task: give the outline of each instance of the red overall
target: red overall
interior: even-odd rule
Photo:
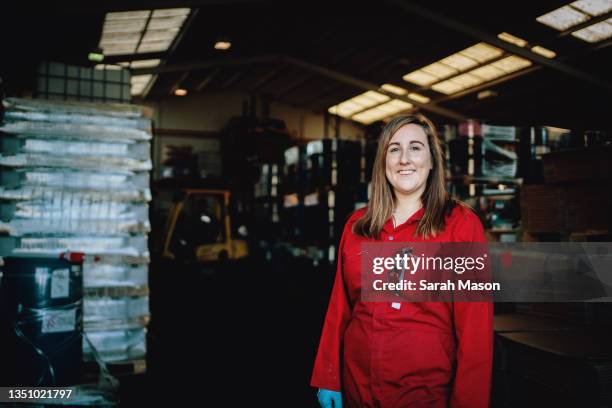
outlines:
[[[346,224],[340,244],[337,271],[311,380],[311,386],[342,392],[348,407],[404,408],[409,407],[487,407],[489,403],[492,363],[493,331],[493,304],[486,302],[427,302],[401,303],[400,309],[394,309],[389,302],[361,302],[360,297],[361,275],[360,243],[370,239],[357,236],[351,231],[353,223],[364,214],[365,208],[355,211]],[[474,212],[457,205],[446,219],[445,230],[429,241],[446,242],[486,242],[482,224]],[[381,237],[384,241],[409,242],[424,241],[413,235],[424,210],[420,209],[406,223],[394,228],[391,219],[384,226]]]

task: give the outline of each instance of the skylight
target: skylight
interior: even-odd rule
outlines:
[[[538,45],[531,47],[531,51],[538,54],[550,59],[555,58],[557,54],[553,51],[544,47]]]
[[[564,31],[573,26],[586,21],[590,18],[590,16],[567,5],[536,18],[536,21],[549,26],[560,31]]]
[[[605,39],[612,37],[612,18],[605,21],[603,21],[589,26],[577,31],[570,33],[574,36],[584,41],[592,43],[598,42]]]
[[[589,22],[593,18],[608,13],[612,10],[612,0],[579,0],[552,11],[541,16],[536,19],[537,21],[560,31],[564,31],[572,28],[581,23]],[[593,24],[571,32],[572,36],[584,41],[592,43],[599,42],[612,36],[612,18],[605,21],[596,22]]]
[[[524,47],[528,44],[527,41],[521,38],[515,36],[506,32],[503,32],[499,34],[498,33],[497,37],[502,40],[513,44],[519,47]]]
[[[587,13],[592,16],[598,16],[606,13],[612,10],[612,1],[608,0],[580,0],[574,2],[570,4],[570,6],[583,12]]]
[[[146,53],[165,52],[171,47],[190,13],[190,8],[173,8],[171,9],[143,10],[120,12],[111,12],[106,14],[99,46],[103,51],[105,56],[125,55]],[[152,80],[154,76],[135,76],[133,80],[132,95],[137,95],[147,88],[147,83],[141,84],[145,79]],[[132,61],[128,66],[132,68],[147,68],[154,67],[160,64],[160,59],[150,60]],[[127,66],[121,62],[121,66]]]

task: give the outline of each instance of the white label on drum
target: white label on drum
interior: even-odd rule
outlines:
[[[51,284],[51,295],[50,295],[52,299],[59,298],[64,298],[69,296],[69,292],[70,274],[69,269],[57,269],[52,271]]]
[[[41,333],[54,333],[75,331],[76,325],[76,308],[58,311],[45,311],[42,317],[42,322]]]

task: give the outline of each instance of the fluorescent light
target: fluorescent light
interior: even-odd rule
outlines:
[[[342,109],[336,105],[329,108],[328,107],[328,112],[332,114],[344,117],[348,117],[353,113],[351,112],[346,112],[348,111]]]
[[[108,56],[117,55],[132,54],[135,52],[136,44],[115,45],[111,44],[112,45],[101,45],[104,51],[104,54]]]
[[[389,117],[398,113],[413,108],[412,104],[396,99],[388,102],[352,116],[351,119],[367,124]]]
[[[459,53],[455,53],[450,56],[440,60],[440,62],[455,69],[459,71],[463,71],[475,66],[479,63],[475,60]]]
[[[381,86],[382,91],[383,90],[388,91],[398,95],[405,95],[407,92],[407,90],[403,88],[390,84],[385,84]]]
[[[105,21],[103,28],[103,36],[108,34],[115,33],[140,33],[144,28],[146,24],[147,19],[139,19],[137,20],[113,21]]]
[[[122,67],[118,65],[102,64],[96,64],[94,67],[94,69],[99,70],[121,70],[122,68]]]
[[[145,75],[139,75],[131,77],[131,95],[138,95],[142,94],[148,85],[151,80],[153,76],[149,74]]]
[[[379,120],[379,119],[378,115],[370,113],[366,111],[353,116],[353,117],[350,118],[352,119],[367,125]]]
[[[373,91],[368,91],[361,95],[361,96],[375,101],[379,103],[382,102],[388,101],[390,98],[386,95]]]
[[[355,113],[364,109],[363,106],[356,103],[351,100],[346,100],[348,101],[343,102],[328,109],[330,113],[345,117],[348,117]]]
[[[499,34],[498,33],[497,37],[502,40],[513,44],[518,46],[519,47],[524,47],[527,45],[527,41],[518,37],[512,35],[506,32],[503,32]]]
[[[153,11],[153,13],[152,17],[156,18],[157,17],[163,17],[182,16],[186,16],[190,13],[190,9],[188,8],[173,8],[171,9],[157,9]]]
[[[149,21],[148,30],[162,30],[174,28],[180,28],[187,16],[176,16],[174,17],[165,17],[153,18]]]
[[[514,55],[511,55],[495,62],[491,64],[495,67],[500,69],[508,73],[514,72],[532,65],[531,61]]]
[[[405,110],[410,109],[414,106],[412,104],[404,101],[395,99],[386,104],[392,106],[397,109],[397,112]]]
[[[179,88],[174,91],[174,95],[179,96],[184,96],[188,93],[186,89]]]
[[[146,42],[151,41],[157,41],[168,40],[172,41],[176,36],[180,28],[171,28],[173,29],[159,30],[147,30],[142,40]]]
[[[107,13],[105,17],[105,21],[116,21],[120,20],[139,19],[144,19],[149,18],[150,10],[140,10],[138,11],[114,12]]]
[[[438,80],[438,78],[421,70],[417,70],[403,76],[403,78],[405,81],[414,83],[418,85],[425,86],[430,84]]]
[[[419,94],[417,93],[409,93],[408,96],[411,99],[418,102],[425,104],[430,102],[430,98],[427,97]]]
[[[362,109],[368,108],[370,107],[389,100],[390,99],[388,96],[372,91],[368,91],[364,93],[350,99],[354,103],[362,106]]]
[[[230,48],[231,46],[231,42],[227,41],[218,41],[214,44],[214,48],[218,50],[226,50]]]
[[[533,52],[543,56],[547,58],[551,59],[556,57],[556,53],[553,51],[544,47],[537,45],[531,48],[532,53]]]
[[[608,38],[612,36],[612,19],[608,19],[607,21],[603,21],[589,26],[577,31],[570,33],[574,36],[584,41],[591,43],[595,43]]]
[[[487,81],[489,81],[505,75],[504,71],[489,64],[475,69],[469,72],[472,74],[479,77]]]
[[[467,88],[472,87],[481,83],[485,81],[484,80],[476,76],[470,74],[470,73],[466,73],[452,78],[449,80],[459,85],[463,87],[463,88]]]
[[[459,91],[463,89],[464,89],[464,87],[457,83],[453,82],[450,80],[446,80],[433,85],[431,88],[434,90],[448,95]]]
[[[135,32],[103,32],[100,42],[101,44],[110,43],[114,44],[117,43],[137,43],[140,39],[142,32],[139,31]]]
[[[479,43],[462,51],[461,50],[461,54],[482,63],[486,62],[499,56],[503,54],[502,50],[485,43]]]
[[[588,20],[589,16],[566,5],[536,18],[536,21],[549,26],[560,31],[563,31],[573,26]]]
[[[448,77],[457,73],[457,70],[444,64],[437,62],[434,63],[422,68],[421,70],[440,79]]]
[[[497,96],[498,94],[496,91],[487,89],[482,91],[477,94],[477,99],[482,100],[491,97]]]
[[[169,48],[173,41],[167,40],[162,41],[153,41],[147,42],[143,41],[138,48],[137,53],[144,53],[161,52],[165,51]]]
[[[159,59],[148,59],[146,60],[135,60],[131,62],[130,67],[135,69],[138,68],[150,68],[158,66],[161,62],[161,60]]]
[[[612,1],[608,0],[580,0],[569,4],[574,8],[589,14],[592,16],[598,16],[602,14],[606,13],[612,10]]]
[[[329,113],[333,114],[347,118],[351,116],[356,111],[347,110],[349,109],[344,109],[337,105],[336,106],[330,107],[328,110]]]
[[[353,111],[351,112],[356,112],[364,109],[363,105],[358,104],[353,101],[349,99],[349,100],[346,101],[338,105],[341,109],[348,110]]]
[[[191,10],[187,8],[177,8],[173,9],[143,10],[126,12],[106,13],[103,31],[100,42],[100,47],[104,49],[106,55],[116,55],[151,52],[166,52],[175,39],[183,23]]]

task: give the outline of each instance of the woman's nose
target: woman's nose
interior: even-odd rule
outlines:
[[[400,157],[400,163],[402,164],[409,163],[411,159],[409,149],[404,149],[401,154]]]

